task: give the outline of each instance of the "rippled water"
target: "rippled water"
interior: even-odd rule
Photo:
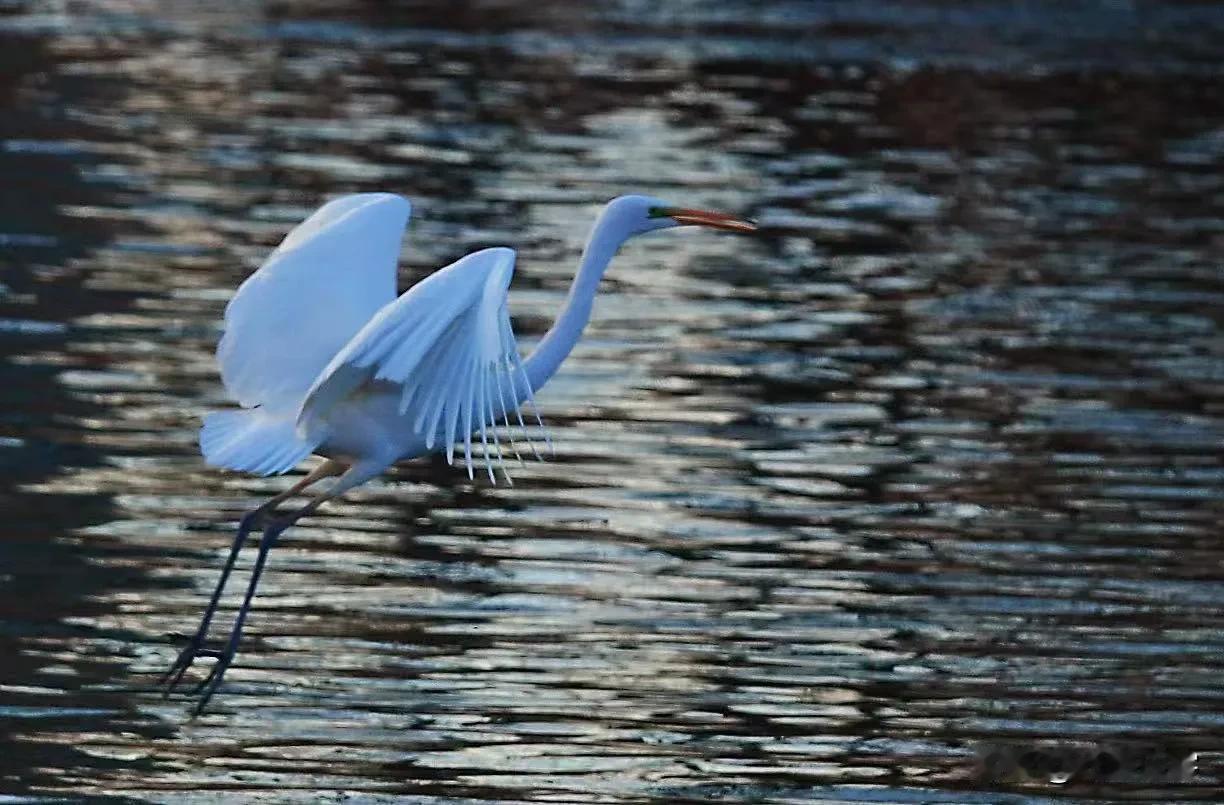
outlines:
[[[4,472],[0,575],[0,794],[164,800],[949,802],[1217,798],[1224,778],[1224,269],[1224,13],[1197,3],[711,3],[402,3],[38,3],[0,2],[0,373],[0,458]],[[755,215],[765,231],[755,240],[682,230],[631,243],[608,274],[588,336],[541,399],[556,442],[556,460],[520,469],[514,489],[474,482],[434,461],[407,464],[294,529],[272,557],[240,655],[210,713],[195,719],[150,688],[202,611],[239,514],[286,485],[206,469],[193,443],[200,413],[224,403],[212,355],[225,299],[293,223],[331,194],[376,188],[405,192],[418,205],[403,260],[403,285],[478,246],[509,244],[521,255],[511,301],[517,329],[532,342],[562,299],[590,221],[604,199],[628,190]]]

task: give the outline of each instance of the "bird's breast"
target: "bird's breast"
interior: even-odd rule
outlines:
[[[358,460],[377,458],[393,461],[414,457],[426,452],[423,438],[414,431],[411,410],[401,414],[398,409],[400,397],[398,387],[389,386],[382,388],[377,384],[348,397],[334,407],[326,416],[328,435],[316,451],[322,455],[339,459]]]

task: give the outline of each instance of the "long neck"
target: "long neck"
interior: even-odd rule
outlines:
[[[583,253],[580,265],[561,311],[552,326],[529,357],[523,363],[531,388],[536,391],[549,380],[577,343],[590,317],[594,297],[606,268],[619,247],[631,234],[617,219],[616,215],[602,215],[596,223]]]

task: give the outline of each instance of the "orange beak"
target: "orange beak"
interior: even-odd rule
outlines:
[[[662,208],[659,213],[674,220],[683,225],[698,225],[726,231],[746,233],[757,231],[757,226],[754,222],[723,213],[687,208]]]

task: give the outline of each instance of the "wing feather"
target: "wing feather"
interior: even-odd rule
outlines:
[[[230,397],[244,406],[292,415],[319,372],[378,311],[396,298],[396,270],[402,237],[411,209],[407,200],[391,193],[345,195],[324,205],[290,232],[257,272],[248,277],[226,307],[223,336],[216,350],[223,381]]]
[[[480,461],[495,484],[497,468],[509,480],[497,427],[499,414],[508,426],[511,408],[522,425],[519,403],[532,397],[509,318],[506,297],[513,270],[514,251],[498,247],[474,253],[431,275],[380,311],[343,347],[319,374],[302,403],[297,420],[299,434],[308,440],[319,437],[328,426],[328,415],[339,403],[375,383],[397,385],[403,424],[419,436],[428,450],[444,450],[450,463],[460,443],[469,477],[474,477],[477,461],[472,454],[476,435],[480,440]]]

